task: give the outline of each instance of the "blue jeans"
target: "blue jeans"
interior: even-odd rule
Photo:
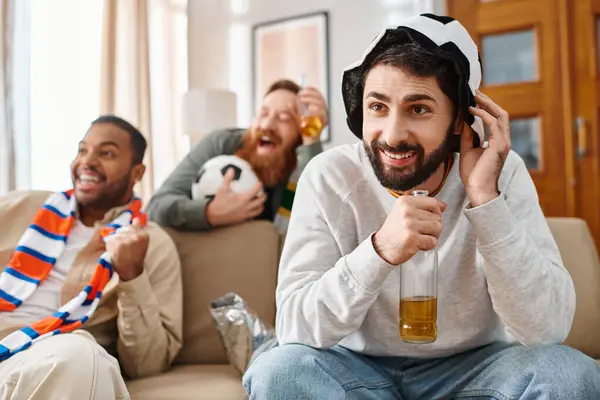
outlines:
[[[321,350],[301,345],[286,345],[264,352],[253,362],[244,376],[243,383],[250,400],[291,399],[325,399],[330,400],[345,399],[376,400],[399,399],[403,400],[478,399],[594,400],[600,399],[600,365],[582,353],[566,346],[556,345],[529,348],[524,346],[504,343],[497,343],[449,357],[432,359],[419,359],[400,357],[368,357],[337,346],[328,350]]]

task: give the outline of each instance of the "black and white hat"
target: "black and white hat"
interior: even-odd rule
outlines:
[[[364,68],[370,65],[375,57],[391,46],[413,43],[453,61],[459,76],[459,107],[465,120],[478,135],[482,143],[484,136],[484,129],[482,120],[478,117],[473,116],[468,110],[468,106],[475,106],[474,96],[475,90],[479,88],[482,76],[481,62],[476,45],[465,28],[456,20],[450,17],[430,14],[422,14],[406,20],[398,27],[383,30],[375,39],[359,60],[346,68],[342,76],[342,93],[348,126],[357,137],[362,139],[362,124],[363,120],[362,109],[363,85],[362,78]]]

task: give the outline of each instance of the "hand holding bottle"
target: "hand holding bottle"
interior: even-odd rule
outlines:
[[[441,214],[445,209],[445,204],[440,202],[435,203],[428,196],[428,191],[416,190],[411,193],[418,204],[426,208],[421,210],[422,217],[419,221],[422,229],[417,228],[418,233],[417,239],[419,243],[413,255],[403,263],[401,270],[400,288],[399,323],[400,339],[406,342],[416,344],[425,344],[434,342],[437,338],[437,293],[438,271],[438,254],[435,248],[441,229]],[[422,236],[425,236],[425,244],[423,244]]]
[[[300,120],[299,122],[303,143],[305,145],[313,143],[320,139],[320,135],[323,129],[328,123],[328,116],[327,105],[321,93],[315,88],[306,85],[306,78],[301,76],[300,81],[301,89],[298,95],[298,111]]]
[[[398,198],[391,213],[389,214],[381,228],[373,236],[373,245],[380,257],[390,264],[399,265],[409,260],[420,250],[424,251],[434,249],[442,229],[442,214],[446,208],[446,204],[430,197],[405,195]]]

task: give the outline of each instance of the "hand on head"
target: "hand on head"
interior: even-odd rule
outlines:
[[[470,107],[469,111],[474,115],[480,117],[489,129],[490,135],[487,148],[473,148],[472,143],[474,132],[466,123],[461,138],[460,171],[461,178],[471,205],[476,206],[482,205],[494,199],[499,195],[498,182],[505,160],[509,153],[511,145],[509,114],[499,106],[489,97],[478,90],[475,97],[478,108]]]

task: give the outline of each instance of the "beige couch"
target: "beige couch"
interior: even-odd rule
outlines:
[[[212,321],[209,309],[210,301],[232,290],[242,296],[256,312],[268,322],[274,321],[275,309],[274,295],[281,244],[281,237],[271,223],[257,221],[230,228],[220,229],[207,233],[184,233],[168,230],[179,250],[183,269],[184,299],[184,345],[171,371],[159,376],[129,382],[128,387],[134,400],[201,399],[224,400],[245,398],[240,375],[234,368],[228,365],[226,355]]]
[[[225,354],[213,325],[208,308],[211,300],[230,291],[238,292],[266,321],[273,322],[275,310],[274,293],[281,238],[271,224],[264,222],[252,222],[240,226],[219,230],[209,233],[183,233],[169,231],[178,247],[182,259],[184,286],[184,346],[172,370],[160,376],[133,381],[128,383],[133,398],[146,400],[187,399],[241,399],[245,397],[242,389],[240,376],[232,367],[228,366]],[[577,219],[551,219],[549,224],[557,241],[565,264],[574,279],[577,293],[577,308],[571,332],[566,343],[596,359],[600,358],[600,263],[589,232],[584,222]]]

